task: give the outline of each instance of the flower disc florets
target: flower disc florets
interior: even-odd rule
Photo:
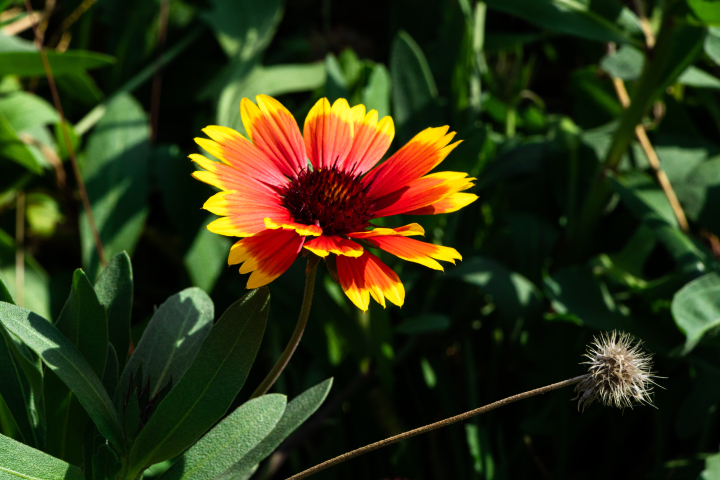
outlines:
[[[614,331],[595,337],[585,356],[590,360],[582,363],[590,365],[589,372],[581,382],[574,388],[578,395],[572,400],[579,399],[578,408],[583,410],[597,399],[607,406],[614,406],[619,408],[632,407],[634,403],[651,405],[652,401],[650,397],[654,383],[652,378],[657,378],[651,370],[652,366],[651,355],[640,349],[641,343],[628,334]]]
[[[365,230],[373,213],[374,203],[367,192],[367,188],[354,173],[341,171],[334,167],[322,169],[300,171],[281,193],[283,206],[288,210],[295,222],[307,225],[315,225],[321,228],[326,235],[340,235]]]

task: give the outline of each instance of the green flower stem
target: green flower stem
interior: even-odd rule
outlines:
[[[251,399],[264,395],[269,390],[279,377],[285,368],[296,349],[303,335],[308,319],[311,307],[317,269],[317,263],[315,263],[307,273],[303,300],[300,313],[296,327],[288,344],[275,365],[263,381],[252,394]]]
[[[624,154],[627,150],[635,136],[636,126],[641,123],[643,117],[664,87],[663,82],[663,77],[670,55],[676,28],[672,18],[665,18],[662,24],[655,47],[647,57],[645,64],[630,105],[622,114],[619,125],[613,136],[612,141],[605,158],[597,172],[579,217],[577,227],[572,238],[574,258],[578,256],[586,248],[591,234],[611,196],[612,190],[607,177],[615,172]]]
[[[512,396],[456,416],[445,419],[374,443],[349,452],[317,465],[298,474],[291,476],[286,480],[299,480],[308,477],[325,469],[361,455],[398,442],[405,439],[460,422],[481,414],[520,400],[576,384],[585,379],[587,375],[577,377],[529,391]]]

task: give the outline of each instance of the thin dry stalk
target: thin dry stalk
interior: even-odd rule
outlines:
[[[49,42],[50,45],[56,45],[60,42],[63,35],[92,5],[96,3],[97,0],[84,0],[81,4],[77,6],[73,12],[69,16],[64,19],[62,23]]]
[[[647,157],[660,185],[669,201],[675,215],[682,230],[685,232],[689,232],[689,225],[685,214],[665,172],[662,168],[658,157],[647,135],[645,128],[639,123],[635,128],[635,133]],[[622,79],[613,77],[612,80],[618,97],[623,107],[628,108],[630,104],[630,99]]]
[[[60,124],[67,150],[71,161],[86,215],[101,265],[107,267],[107,260],[104,251],[99,232],[97,228],[83,179],[78,164],[73,146],[68,131],[66,121],[53,75],[42,40],[42,36],[39,31],[37,25],[33,23],[33,29],[37,46],[39,50],[51,92],[53,97],[54,105],[60,117]],[[25,5],[29,16],[33,17],[33,11],[31,6],[29,0],[25,0]]]

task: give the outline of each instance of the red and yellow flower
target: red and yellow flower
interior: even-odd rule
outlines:
[[[398,276],[367,248],[378,248],[403,259],[442,271],[438,260],[452,262],[462,258],[455,249],[419,241],[409,237],[423,235],[425,231],[416,223],[397,228],[374,228],[370,220],[398,214],[423,215],[453,212],[476,200],[476,195],[462,192],[474,185],[466,173],[450,172],[430,173],[460,142],[450,143],[454,136],[447,126],[423,130],[382,164],[375,166],[387,151],[394,137],[394,126],[391,117],[379,118],[376,110],[367,111],[362,104],[351,108],[344,98],[331,104],[324,98],[317,102],[307,116],[302,135],[291,112],[270,96],[258,95],[256,104],[246,98],[241,103],[242,122],[250,139],[227,127],[209,126],[203,130],[211,139],[198,138],[195,142],[222,162],[214,162],[201,155],[191,155],[191,159],[205,170],[193,173],[196,178],[222,190],[205,202],[204,209],[222,217],[207,225],[210,232],[243,238],[231,247],[228,261],[230,265],[240,264],[240,273],[251,273],[246,287],[255,288],[268,284],[288,269],[303,249],[332,262],[338,282],[351,301],[363,310],[367,310],[370,296],[385,307],[385,298],[397,305],[403,305],[405,293]]]

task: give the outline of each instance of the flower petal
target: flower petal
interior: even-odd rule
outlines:
[[[365,251],[362,256],[358,257],[337,256],[336,260],[338,279],[341,287],[351,301],[361,310],[366,311],[369,306],[369,297],[371,296],[385,308],[385,298],[400,307],[404,302],[405,293],[404,288],[397,275],[377,257],[369,252]]]
[[[257,288],[268,284],[285,272],[293,263],[301,249],[304,238],[293,231],[277,230],[266,230],[253,236],[242,239],[231,247],[228,261],[229,265],[241,263],[240,273],[251,273],[247,283],[247,288]]]
[[[244,213],[240,215],[231,215],[217,219],[207,225],[207,229],[214,233],[226,236],[239,237],[246,237],[251,236],[266,230],[265,219],[271,217],[277,222],[285,223],[292,221],[289,214],[284,208],[267,207],[265,208],[258,208],[253,211]]]
[[[472,187],[474,178],[468,177],[466,173],[458,172],[437,172],[412,181],[405,187],[383,197],[377,199],[376,202],[374,218],[389,216],[403,213],[431,205],[450,195]]]
[[[378,111],[372,110],[365,115],[365,108],[362,104],[352,108],[354,136],[352,147],[347,156],[346,169],[350,170],[359,175],[363,174],[375,166],[387,151],[391,144],[395,133],[394,125],[391,117],[387,116],[378,122]]]
[[[322,234],[322,229],[315,225],[305,225],[294,222],[291,220],[287,220],[279,223],[274,221],[270,218],[265,218],[265,224],[266,228],[276,230],[276,229],[295,230],[299,235],[308,236],[318,236]]]
[[[468,205],[478,199],[478,196],[474,194],[464,193],[453,193],[432,204],[412,211],[404,212],[404,214],[411,215],[431,215],[454,212]]]
[[[327,98],[322,98],[315,104],[306,117],[303,132],[308,157],[313,166],[317,169],[329,168],[335,165],[343,172],[346,167],[346,158],[353,144],[353,125],[351,112],[347,100],[342,98],[335,101],[331,107]]]
[[[436,270],[443,270],[443,268],[436,260],[448,261],[454,264],[456,260],[462,260],[461,255],[453,248],[422,242],[413,239],[400,236],[383,236],[366,240],[373,245],[392,254],[397,256],[402,259],[420,264]]]
[[[416,223],[392,229],[390,228],[376,228],[372,230],[366,231],[350,233],[346,236],[359,239],[380,236],[395,236],[393,235],[407,236],[424,235],[425,232],[422,226]]]
[[[256,98],[258,106],[245,97],[241,102],[241,115],[244,126],[251,140],[277,167],[283,175],[290,177],[307,167],[304,144],[297,123],[292,115],[280,102],[266,95],[258,95]]]
[[[456,132],[447,133],[449,126],[434,128],[429,128],[419,133],[386,161],[369,172],[363,180],[369,187],[369,192],[373,197],[378,198],[392,193],[404,187],[414,180],[418,179],[432,170],[460,143],[458,142],[448,145],[454,136]]]
[[[330,236],[322,235],[305,243],[303,247],[321,257],[325,257],[332,253],[339,255],[344,255],[352,257],[360,257],[364,251],[362,246],[356,243],[338,236]]]
[[[250,142],[238,132],[230,128],[218,126],[208,126],[203,130],[211,139],[196,138],[195,142],[205,150],[229,166],[240,174],[250,177],[267,184],[276,186],[285,185],[288,181],[283,172],[265,153]],[[199,155],[197,157],[205,158]]]

